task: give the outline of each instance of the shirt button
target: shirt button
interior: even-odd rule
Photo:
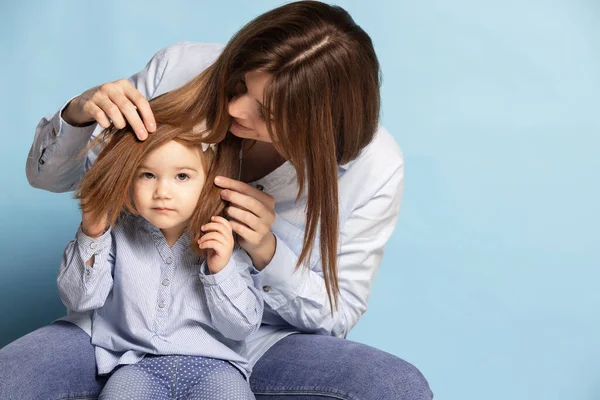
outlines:
[[[166,306],[166,302],[164,301],[160,301],[158,304],[159,308],[165,308]]]
[[[94,250],[95,249],[97,248],[97,243],[95,242],[93,242],[90,244],[90,248]]]
[[[261,191],[265,190],[264,189],[264,186],[263,186],[259,184],[255,186],[257,187],[256,188]]]
[[[90,275],[91,272],[88,268],[85,272],[86,275]]]
[[[169,279],[165,279],[162,281],[162,285],[164,286],[168,286],[170,285],[170,281]]]
[[[263,287],[263,291],[268,292],[271,290],[271,286],[267,285],[266,285],[264,286]]]
[[[168,264],[171,264],[173,261],[174,260],[170,257],[169,257],[164,261]]]

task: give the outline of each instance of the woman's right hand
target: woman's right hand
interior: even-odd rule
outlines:
[[[62,118],[71,125],[80,125],[96,121],[102,128],[108,128],[112,122],[116,128],[121,129],[125,127],[127,122],[131,125],[137,137],[141,140],[145,140],[149,132],[154,132],[156,128],[156,123],[148,101],[127,79],[122,79],[91,88],[72,100],[63,112]]]
[[[82,223],[81,228],[84,234],[89,237],[95,239],[102,235],[105,231],[107,227],[108,217],[108,212],[103,215],[100,219],[95,218],[88,212],[82,212]]]

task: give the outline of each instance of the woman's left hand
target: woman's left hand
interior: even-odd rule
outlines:
[[[232,218],[230,221],[233,229],[239,236],[238,242],[251,258],[256,269],[261,270],[269,264],[275,254],[276,240],[270,229],[275,219],[274,206],[275,202],[273,197],[243,182],[220,176],[215,179],[215,184],[223,189],[220,197],[231,204],[224,211]]]

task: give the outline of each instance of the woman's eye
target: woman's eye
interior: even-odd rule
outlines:
[[[246,82],[240,81],[238,81],[235,86],[235,91],[236,95],[239,95],[245,93],[247,90],[245,83]]]
[[[153,179],[154,177],[155,176],[151,173],[147,172],[143,173],[142,172],[142,177],[145,179]]]
[[[265,114],[263,108],[259,105],[257,103],[257,107],[258,115],[260,120],[265,121],[266,119]]]
[[[184,173],[181,173],[177,175],[177,179],[181,181],[184,181],[190,178],[189,177],[188,175]]]

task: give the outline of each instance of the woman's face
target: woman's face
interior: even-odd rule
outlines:
[[[270,74],[263,72],[254,71],[244,74],[244,82],[239,84],[237,91],[238,95],[229,102],[228,112],[232,118],[232,123],[230,129],[231,133],[241,138],[267,142],[271,142],[266,125],[265,119],[270,117],[270,113],[263,107],[263,94],[266,86],[271,78]]]

